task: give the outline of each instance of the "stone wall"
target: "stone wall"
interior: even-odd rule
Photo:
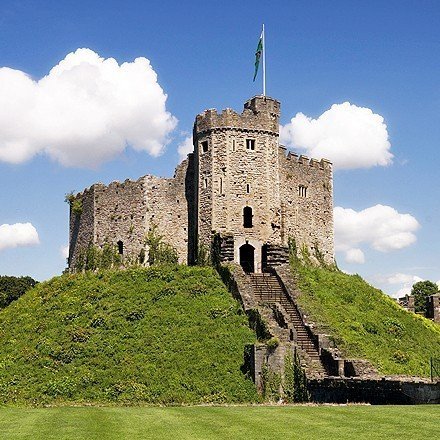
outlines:
[[[106,243],[111,244],[117,247],[118,242],[122,242],[122,255],[124,259],[137,260],[141,251],[145,246],[144,242],[146,221],[145,214],[144,185],[144,179],[142,178],[136,181],[127,180],[123,182],[113,182],[107,186],[100,184],[94,185],[95,195],[95,230],[94,245],[101,247]]]
[[[91,244],[102,248],[105,243],[111,244],[123,252],[123,259],[127,262],[139,261],[141,250],[145,249],[148,259],[148,248],[145,241],[147,232],[156,224],[157,233],[162,236],[164,241],[177,249],[180,263],[186,263],[189,255],[194,255],[195,223],[189,218],[188,211],[194,216],[194,166],[191,155],[177,167],[173,178],[161,178],[147,175],[135,181],[113,182],[108,185],[96,184],[74,197],[82,201],[83,210],[79,216],[70,211],[69,269],[74,270],[76,261],[81,252]]]
[[[188,239],[189,233],[188,205],[193,204],[192,195],[190,191],[186,191],[186,179],[189,161],[187,158],[177,167],[173,178],[160,178],[153,176],[145,176],[143,181],[145,189],[144,199],[146,207],[146,224],[147,230],[156,224],[158,233],[163,236],[163,241],[171,245],[177,250],[180,263],[188,263],[189,243]]]
[[[334,260],[333,233],[332,166],[327,160],[317,161],[285,152],[285,148],[279,145],[279,125],[280,103],[272,98],[259,96],[246,102],[241,115],[228,108],[221,113],[211,109],[197,116],[194,128],[195,150],[198,174],[198,229],[200,241],[209,247],[213,231],[234,237],[235,251],[235,261],[239,261],[239,247],[248,242],[255,248],[255,271],[262,271],[262,247],[265,243],[287,248],[289,236],[295,238],[298,246],[306,245],[311,254],[315,255],[315,248],[321,252],[325,261],[331,264]],[[244,224],[244,207],[252,209],[252,228]]]
[[[193,134],[195,151],[177,167],[173,178],[163,178],[147,175],[135,181],[114,182],[109,185],[97,184],[77,196],[84,199],[83,213],[76,217],[71,212],[70,237],[71,246],[69,264],[71,269],[80,249],[91,243],[101,246],[106,242],[123,244],[124,259],[136,260],[145,245],[145,235],[155,224],[164,241],[176,248],[181,263],[195,263],[199,242],[209,251],[214,231],[228,238],[227,259],[240,262],[240,247],[247,244],[254,248],[254,270],[259,273],[267,260],[275,265],[286,261],[288,238],[294,237],[299,249],[304,244],[312,255],[319,249],[327,263],[333,262],[332,171],[332,165],[326,160],[319,162],[285,152],[285,148],[279,145],[279,128],[280,102],[268,97],[258,96],[247,101],[241,114],[228,108],[219,114],[215,109],[207,110],[196,117]],[[251,224],[245,224],[245,209],[250,212]]]
[[[260,250],[263,243],[269,241],[279,241],[279,231],[273,227],[272,219],[278,215],[279,198],[278,159],[278,132],[279,102],[270,98],[256,97],[246,103],[243,113],[239,114],[230,109],[226,109],[220,115],[214,110],[209,110],[197,116],[194,131],[196,139],[195,145],[199,174],[198,178],[199,236],[202,243],[209,246],[213,230],[225,234],[232,234],[237,247],[249,240],[254,241]],[[244,207],[251,207],[253,216],[251,229],[243,226],[243,211]]]
[[[317,251],[321,253],[325,262],[330,264],[334,262],[333,223],[333,211],[332,164],[326,160],[318,161],[291,153],[285,155],[284,149],[280,146],[280,185],[281,213],[279,226],[282,244],[287,245],[289,237],[294,238],[299,251],[305,244],[311,256],[316,256]]]
[[[383,378],[379,379],[335,378],[322,378],[308,381],[308,388],[311,396],[311,400],[318,403],[340,403],[355,402],[377,404],[411,404],[434,403],[440,403],[440,383],[432,383],[418,379],[403,379]]]
[[[94,237],[94,195],[95,189],[93,185],[91,188],[85,190],[75,196],[75,201],[80,201],[82,208],[81,213],[74,213],[72,207],[71,203],[70,208],[69,243],[69,251],[68,264],[69,268],[73,270],[75,268],[78,258],[83,250],[87,249],[90,243],[93,243]]]
[[[436,295],[432,295],[427,298],[427,310],[426,317],[433,320],[435,322],[440,323],[440,294],[434,294]]]

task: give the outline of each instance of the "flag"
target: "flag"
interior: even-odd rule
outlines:
[[[260,60],[263,49],[263,31],[262,31],[257,47],[255,55],[255,70],[254,74],[253,81],[255,81],[258,71]]]

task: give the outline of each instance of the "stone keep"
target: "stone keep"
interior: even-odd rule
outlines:
[[[114,182],[107,186],[96,184],[75,196],[82,204],[82,213],[70,212],[70,229],[69,270],[75,270],[77,260],[89,245],[102,246],[107,242],[115,245],[125,259],[137,260],[143,249],[148,253],[145,243],[145,235],[154,226],[164,240],[177,250],[180,262],[194,264],[200,249],[211,250],[214,240],[219,246],[220,259],[239,262],[245,270],[259,272],[266,267],[284,262],[288,257],[288,243],[294,241],[298,250],[307,249],[311,256],[318,256],[328,263],[334,262],[333,235],[332,164],[324,159],[319,161],[289,152],[279,144],[279,128],[280,102],[268,97],[258,96],[247,101],[241,114],[229,109],[218,112],[210,108],[196,117],[193,133],[194,152],[177,167],[173,178],[166,179],[147,175],[135,181]]]

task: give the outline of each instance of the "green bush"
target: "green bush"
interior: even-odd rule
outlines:
[[[178,264],[178,254],[175,248],[168,244],[163,241],[163,236],[159,234],[157,230],[157,226],[153,224],[148,232],[146,236],[145,241],[148,246],[148,262],[150,266],[161,264]]]
[[[274,350],[278,347],[280,342],[278,338],[277,337],[273,337],[266,341],[266,345],[269,350]]]
[[[28,290],[36,285],[37,281],[28,276],[24,277],[4,276],[0,276],[0,309],[6,307],[13,301],[17,299],[21,296]]]

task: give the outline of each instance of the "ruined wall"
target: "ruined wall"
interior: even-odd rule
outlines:
[[[291,153],[286,156],[284,147],[280,147],[279,151],[281,199],[280,208],[281,212],[280,227],[280,232],[283,244],[287,245],[288,238],[293,236],[299,250],[305,243],[311,255],[314,255],[316,245],[327,263],[334,263],[333,218],[332,164],[326,160],[319,161]]]
[[[190,244],[188,239],[189,233],[188,204],[193,205],[194,201],[192,197],[191,191],[187,191],[186,184],[187,174],[189,170],[190,159],[186,159],[177,167],[173,178],[161,178],[153,176],[145,176],[143,179],[145,190],[144,198],[146,207],[146,222],[147,230],[156,224],[158,233],[163,236],[164,241],[172,246],[177,250],[180,263],[187,263]]]
[[[82,249],[86,249],[90,243],[93,243],[94,237],[94,185],[90,188],[85,190],[75,196],[75,200],[80,201],[82,209],[80,214],[73,212],[72,205],[71,203],[70,208],[69,243],[69,251],[68,264],[69,268],[75,268],[77,260],[81,253]]]
[[[146,209],[144,195],[145,191],[143,178],[136,181],[127,180],[123,182],[113,182],[107,186],[100,184],[94,185],[95,193],[95,233],[94,244],[101,247],[106,243],[112,244],[116,246],[120,240],[123,245],[123,259],[137,260],[141,251],[145,246],[144,242],[145,236],[145,227],[146,223],[145,214]]]
[[[435,322],[440,323],[440,294],[436,294],[429,296],[427,299],[427,310],[426,317],[433,320]]]

